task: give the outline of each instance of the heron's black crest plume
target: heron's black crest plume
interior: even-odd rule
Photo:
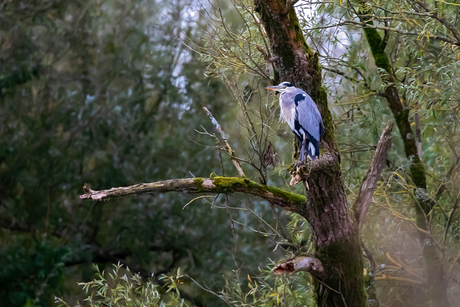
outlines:
[[[287,82],[283,82],[279,85],[283,85],[287,87],[293,87],[293,85],[291,83]]]

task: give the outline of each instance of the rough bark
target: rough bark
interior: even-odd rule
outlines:
[[[322,262],[325,272],[324,281],[314,280],[316,299],[318,306],[367,306],[367,296],[364,288],[362,252],[359,241],[359,231],[350,214],[339,164],[340,158],[336,143],[332,118],[327,102],[327,96],[322,84],[318,55],[309,48],[302,33],[298,19],[292,5],[286,6],[286,2],[281,0],[254,0],[256,10],[259,14],[266,33],[270,41],[270,46],[275,59],[275,65],[281,81],[288,81],[297,87],[304,89],[316,103],[321,114],[325,125],[325,136],[321,143],[321,157],[309,164],[308,171],[301,175],[307,189],[307,200],[308,206],[300,213],[310,224],[316,249],[315,256]]]
[[[374,59],[376,66],[384,70],[381,74],[381,78],[386,88],[384,94],[399,130],[404,146],[406,158],[410,161],[410,172],[411,178],[416,187],[415,193],[416,199],[414,206],[416,213],[416,224],[420,229],[428,231],[430,226],[429,219],[432,203],[426,192],[426,175],[424,166],[418,155],[414,134],[411,127],[409,119],[409,110],[404,109],[397,89],[395,85],[395,80],[389,58],[385,52],[386,43],[375,28],[365,27],[363,29]],[[440,252],[432,238],[423,232],[419,232],[420,236],[420,242],[423,247],[423,257],[427,274],[427,283],[433,305],[449,306],[446,290],[447,288],[447,282],[444,276],[443,261]],[[367,10],[362,10],[357,13],[361,22],[365,25],[373,26],[371,19],[371,12]]]
[[[81,195],[79,199],[90,199],[94,201],[107,201],[111,199],[120,198],[144,194],[174,192],[197,193],[230,193],[239,192],[254,195],[262,198],[273,204],[295,213],[299,213],[305,211],[306,202],[306,198],[302,195],[295,194],[281,189],[260,184],[243,177],[222,177],[217,176],[209,178],[196,178],[174,179],[149,183],[142,183],[126,187],[120,187],[97,191],[91,189],[86,185],[83,187],[85,194]]]

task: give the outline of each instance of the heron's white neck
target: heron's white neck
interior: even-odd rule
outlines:
[[[281,93],[279,101],[280,107],[280,121],[281,119],[284,121],[289,125],[291,129],[294,129],[295,111],[295,107],[294,100],[295,94],[297,91],[294,92],[290,91],[286,91],[282,93]]]

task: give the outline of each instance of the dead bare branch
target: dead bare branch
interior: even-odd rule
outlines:
[[[361,230],[364,224],[367,212],[371,202],[373,194],[377,186],[377,182],[385,165],[392,142],[392,130],[394,125],[393,121],[389,121],[382,134],[379,141],[373,158],[367,171],[361,186],[359,190],[358,195],[354,204],[353,209],[356,218],[359,224],[359,229]]]
[[[210,111],[205,107],[203,107],[204,110],[210,118],[212,122],[220,134],[224,142],[226,151],[231,158],[233,163],[235,166],[238,172],[239,176],[245,176],[242,168],[237,158],[235,153],[231,148],[228,142],[228,140],[224,132],[219,124]]]

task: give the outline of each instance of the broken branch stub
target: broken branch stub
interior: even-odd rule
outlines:
[[[323,278],[325,274],[324,268],[321,262],[318,258],[301,256],[302,257],[298,257],[291,259],[289,259],[277,264],[273,269],[274,274],[284,274],[286,273],[291,274],[303,271],[309,272],[312,275],[319,278]]]

